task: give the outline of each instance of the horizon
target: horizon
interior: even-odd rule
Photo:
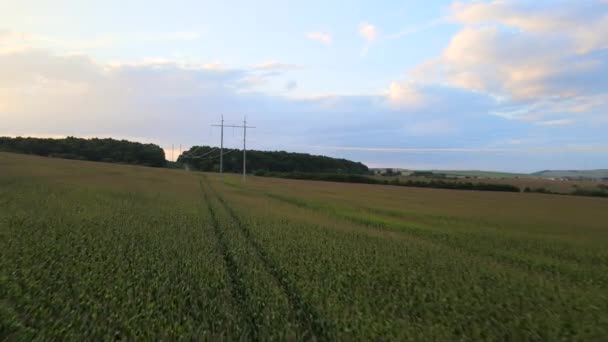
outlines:
[[[358,1],[347,7],[325,2],[287,3],[276,1],[229,4],[189,1],[171,3],[135,1],[125,5],[120,2],[29,1],[0,3],[0,119],[3,123],[0,135],[44,137],[107,137],[159,144],[169,161],[171,145],[185,149],[195,145],[219,145],[219,130],[211,127],[224,115],[228,123],[241,123],[244,117],[257,128],[248,132],[248,148],[308,153],[358,161],[372,168],[404,168],[418,170],[485,170],[526,173],[548,170],[581,170],[608,169],[608,78],[608,1],[594,0],[582,3],[567,1],[392,1],[381,4]],[[238,149],[242,138],[240,130],[226,129],[225,146]]]
[[[504,170],[490,169],[420,169],[397,166],[375,166],[369,165],[361,161],[346,159],[353,162],[362,163],[371,170],[376,169],[388,169],[412,171],[439,171],[480,172],[507,173],[527,175],[531,175],[538,172],[551,171],[603,171],[608,169],[597,168],[595,169],[544,169],[526,172],[516,172]],[[181,146],[181,153],[178,146],[174,146],[174,157],[170,159],[171,153],[171,147],[165,148],[151,141],[142,141],[132,140],[108,136],[91,136],[87,137],[75,136],[52,136],[38,137],[25,135],[23,136],[9,136],[9,138],[29,138],[52,139],[64,139],[69,137],[81,139],[105,139],[124,140],[137,143],[152,144],[159,146],[165,154],[165,160],[173,162],[176,162],[180,155],[194,147],[209,147],[219,149],[219,145],[197,145],[185,147]],[[324,156],[334,158],[343,159],[340,157],[332,157],[326,154],[318,154],[306,152],[296,152],[288,150],[276,149],[261,150],[253,149],[247,149],[247,151],[277,152],[298,153],[302,153],[309,154],[313,156]],[[231,147],[225,146],[225,150],[242,150],[242,147]],[[7,137],[1,134],[0,137]]]

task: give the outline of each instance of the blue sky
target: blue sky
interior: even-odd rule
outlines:
[[[0,3],[0,117],[3,123],[0,134],[48,136],[110,136],[154,142],[167,148],[174,145],[218,144],[219,133],[208,127],[223,115],[233,124],[245,117],[258,127],[249,134],[251,148],[298,151],[351,158],[373,166],[524,171],[555,168],[608,168],[608,22],[608,2],[603,0],[575,1],[387,1],[379,2],[275,1],[8,1]],[[238,146],[240,132],[227,131],[227,145]]]

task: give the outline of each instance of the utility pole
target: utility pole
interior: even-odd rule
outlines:
[[[246,178],[246,131],[247,127],[246,122],[246,117],[244,117],[243,128],[243,182],[245,182]]]
[[[220,174],[223,174],[223,139],[224,123],[223,114],[221,117],[221,125],[213,124],[210,126],[217,127],[221,127],[221,133],[220,152]],[[231,126],[227,126],[225,127],[229,127]]]
[[[221,121],[221,138],[220,157],[220,173],[223,177],[223,140],[224,122],[223,116],[222,114]]]
[[[223,174],[223,133],[224,127],[243,128],[243,181],[245,181],[246,175],[246,132],[247,128],[257,128],[253,126],[247,126],[245,117],[242,126],[236,125],[224,125],[224,120],[222,115],[221,123],[220,125],[214,124],[216,125],[210,125],[216,127],[221,127],[221,131],[220,154],[220,173]]]
[[[175,161],[174,158],[174,144],[172,144],[171,149],[171,160],[174,161]]]

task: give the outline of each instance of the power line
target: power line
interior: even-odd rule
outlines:
[[[188,154],[184,153],[184,157],[192,159],[200,158],[210,154],[216,150],[218,149],[214,147],[215,148],[211,148],[211,150],[201,155],[195,156],[191,156]]]
[[[191,159],[209,160],[213,159],[227,155],[236,151],[238,151],[238,149],[234,149],[230,151],[219,155],[214,156],[201,159],[202,156],[196,157],[185,157]],[[216,149],[217,148],[213,149],[216,150]]]
[[[243,128],[243,182],[246,178],[246,132],[247,128],[257,128],[253,126],[247,126],[246,122],[246,118],[244,118],[243,125],[225,125],[223,116],[222,114],[221,120],[221,124],[215,124],[210,126],[217,127],[221,127],[221,132],[220,155],[220,174],[224,175],[223,174],[223,135],[224,127]]]
[[[218,157],[229,155],[231,153],[239,150],[240,149],[236,148],[224,153],[216,155],[218,156],[208,157],[202,160],[207,160],[214,159]],[[185,155],[184,158],[191,159],[199,159],[210,154],[216,150],[218,149],[215,147],[208,152],[199,156],[193,157]]]
[[[214,159],[220,157],[226,156],[227,155],[238,150],[239,149],[234,149],[225,153],[222,153],[222,154],[211,157],[209,157],[203,160],[207,160]]]

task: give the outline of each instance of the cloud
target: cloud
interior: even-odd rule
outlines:
[[[184,64],[163,60],[138,63],[101,63],[87,56],[59,55],[43,50],[26,50],[0,54],[0,113],[3,134],[15,135],[32,132],[56,135],[103,135],[148,137],[161,143],[177,139],[184,143],[201,143],[201,128],[221,114],[254,117],[274,121],[279,120],[287,113],[303,118],[296,130],[314,126],[309,124],[329,113],[345,107],[348,101],[342,101],[338,108],[326,107],[322,100],[298,100],[277,97],[250,91],[250,88],[261,84],[277,75],[275,69],[285,70],[287,64],[275,63],[265,64],[255,68],[231,68],[216,64]],[[292,90],[298,86],[295,81],[289,81],[283,89]],[[290,129],[282,129],[286,136],[282,139],[291,139]],[[270,141],[274,146],[280,146],[280,140]]]
[[[308,39],[320,41],[328,45],[332,43],[332,39],[331,35],[321,32],[310,32],[312,33],[308,33],[307,36]]]
[[[445,23],[447,19],[443,18],[439,18],[430,21],[422,25],[415,27],[410,27],[393,34],[387,36],[388,39],[391,40],[399,39],[405,37],[425,31],[433,28]]]
[[[241,71],[245,74],[237,83],[237,87],[239,91],[259,91],[259,89],[277,88],[276,83],[273,88],[272,80],[289,72],[296,71],[305,69],[302,66],[274,61],[270,61],[254,65]],[[297,87],[296,81],[289,81],[285,87],[281,86],[278,86],[279,89],[283,88],[284,90],[291,91]]]
[[[269,71],[290,71],[299,70],[303,69],[303,67],[298,65],[292,64],[283,63],[275,61],[268,61],[270,62],[266,62],[258,64],[253,66],[252,69],[256,70]]]
[[[0,119],[3,123],[2,133],[13,135],[34,132],[56,135],[106,135],[147,137],[160,143],[212,143],[204,128],[220,114],[252,117],[266,125],[270,132],[281,126],[281,135],[271,134],[272,138],[256,140],[257,146],[271,148],[308,141],[330,142],[363,140],[386,144],[404,132],[404,111],[415,111],[419,88],[393,84],[391,98],[382,95],[354,96],[337,96],[301,99],[273,96],[250,90],[272,77],[265,67],[280,65],[275,63],[259,68],[231,68],[223,65],[202,63],[185,64],[162,60],[137,63],[101,63],[85,55],[75,56],[58,55],[44,50],[27,50],[0,54],[0,102]],[[448,100],[435,102],[433,109],[425,110],[425,121],[436,120]],[[461,103],[451,104],[451,108],[465,106],[471,110],[484,105],[473,99],[466,99]],[[287,81],[282,88],[289,91],[297,87],[296,81]],[[285,125],[294,118],[298,118],[298,125]],[[393,106],[392,100],[399,102],[401,106]],[[441,98],[439,93],[432,98]]]
[[[583,113],[596,113],[601,108],[607,109],[608,79],[602,76],[608,74],[608,55],[605,50],[608,46],[608,14],[600,9],[598,3],[579,3],[560,1],[556,4],[513,2],[496,0],[453,4],[451,19],[464,26],[451,40],[440,56],[427,61],[410,72],[412,79],[420,83],[440,84],[485,94],[500,100],[507,109],[504,116],[517,119],[540,120],[547,116],[562,115],[579,115]]]
[[[539,123],[540,125],[549,126],[556,126],[569,125],[575,123],[575,121],[574,120],[564,119],[560,119],[562,120],[557,120],[543,121]]]
[[[606,123],[585,126],[586,114],[605,110],[603,88],[556,102],[550,97],[537,102],[533,99],[515,101],[492,95],[490,91],[475,91],[449,83],[443,74],[436,72],[438,82],[428,79],[392,82],[385,91],[357,96],[296,97],[287,92],[298,86],[288,73],[298,70],[309,71],[296,65],[275,61],[240,67],[210,61],[186,62],[167,59],[148,59],[137,62],[104,63],[86,54],[59,54],[43,47],[15,49],[9,43],[0,54],[0,135],[58,135],[132,137],[166,146],[177,145],[218,144],[219,134],[208,126],[224,114],[227,120],[240,121],[245,114],[255,127],[248,142],[255,149],[315,152],[311,146],[361,146],[366,149],[319,150],[323,154],[357,160],[374,165],[454,167],[466,162],[469,167],[511,168],[515,165],[539,165],[544,161],[542,168],[558,167],[558,162],[580,162],[574,150],[571,159],[541,159],[542,155],[556,152],[539,150],[532,159],[496,157],[498,153],[519,153],[528,148],[549,148],[553,146],[591,147],[598,148],[602,146]],[[599,54],[570,65],[581,70],[602,70],[603,55]],[[567,82],[559,78],[559,83],[570,83],[575,88],[593,88],[590,84],[599,85],[591,72],[585,72],[586,79],[576,75]],[[567,127],[568,135],[554,134],[559,128],[533,123],[553,120],[575,120],[577,124]],[[376,152],[391,146],[417,151],[390,157]],[[533,117],[530,121],[512,120],[505,115],[487,115],[509,111]],[[518,150],[501,150],[501,146],[515,137],[523,142]],[[240,138],[227,133],[225,142],[228,147],[240,147]],[[467,153],[478,150],[488,151],[483,158],[467,157]],[[264,92],[269,82],[276,88],[274,93]],[[590,158],[598,168],[605,158]],[[576,119],[563,114],[562,109],[577,114]],[[529,136],[537,139],[534,147],[527,143]],[[445,61],[439,59],[433,67],[444,67]],[[504,87],[488,88],[500,95]]]
[[[58,38],[50,35],[32,34],[16,31],[4,30],[0,30],[0,52],[7,52],[20,50],[33,49],[59,50],[74,53],[88,52],[92,50],[96,50],[113,46],[123,45],[160,43],[175,42],[191,42],[201,39],[204,35],[203,30],[197,31],[148,32],[127,33],[119,35],[100,35],[86,39],[72,39]]]
[[[548,5],[533,5],[520,2],[509,2],[501,0],[486,2],[456,3],[452,6],[453,20],[471,26],[475,26],[487,24],[498,24],[519,29],[526,33],[545,34],[552,35],[558,33],[571,41],[578,53],[586,53],[590,51],[608,47],[608,17],[603,6],[597,2],[590,1],[582,3],[563,1],[556,1]]]
[[[417,89],[415,85],[411,83],[407,83],[401,84],[397,82],[393,81],[389,86],[388,95],[387,95],[392,105],[402,108],[403,107],[413,107],[418,106],[422,104],[424,98],[422,93]]]
[[[377,28],[373,25],[368,23],[362,23],[359,27],[359,33],[366,41],[370,42],[375,41],[378,35],[378,31]]]

